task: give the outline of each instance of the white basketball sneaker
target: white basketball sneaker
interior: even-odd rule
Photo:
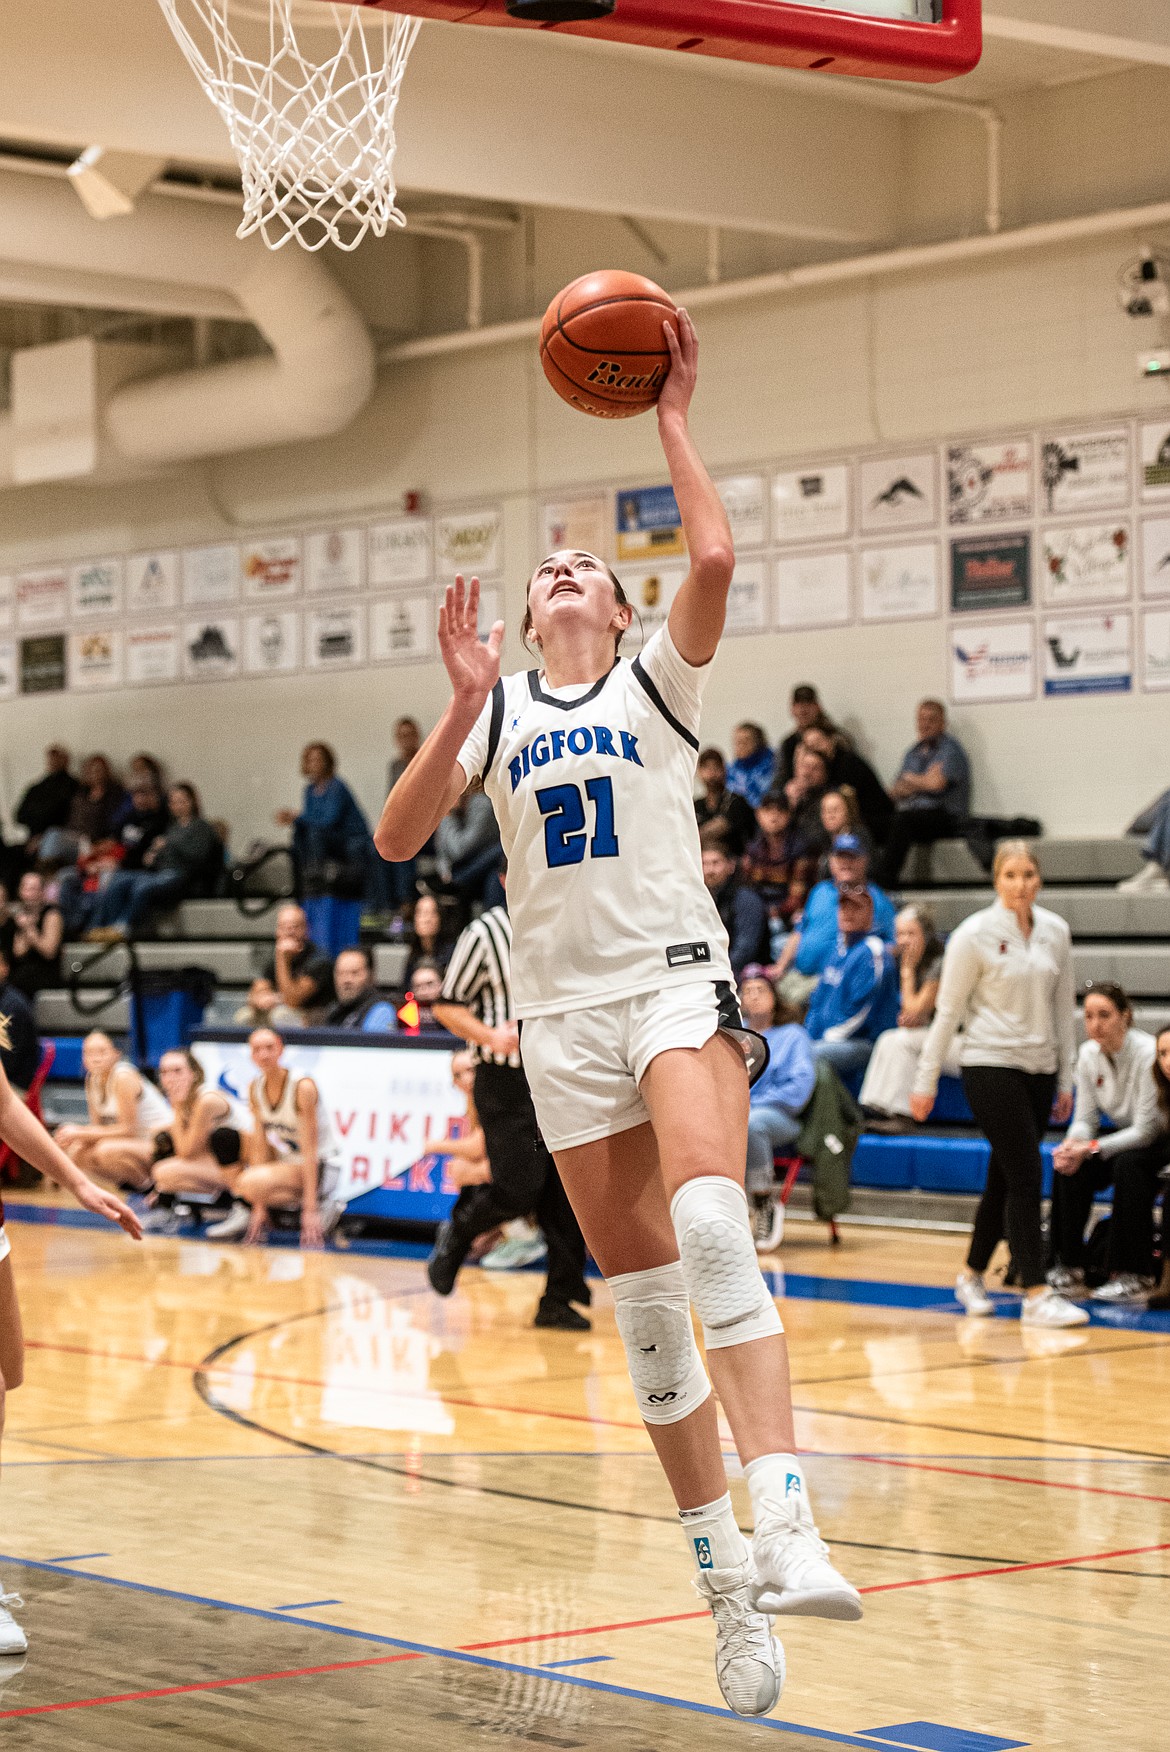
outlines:
[[[989,1317],[995,1314],[995,1304],[987,1293],[981,1275],[967,1269],[957,1275],[955,1287],[955,1296],[967,1315],[974,1317]]]
[[[746,1562],[733,1568],[701,1571],[694,1579],[695,1589],[708,1602],[716,1627],[716,1665],[719,1688],[729,1708],[740,1716],[761,1716],[771,1712],[780,1696],[785,1680],[785,1660],[782,1646],[772,1635],[768,1618],[754,1608],[751,1598],[753,1578],[751,1562]]]
[[[26,1653],[28,1646],[27,1638],[24,1631],[12,1616],[11,1608],[20,1608],[24,1603],[17,1593],[7,1593],[0,1591],[0,1656],[12,1656]]]
[[[1087,1310],[1074,1304],[1046,1285],[1039,1295],[1024,1298],[1020,1316],[1021,1324],[1028,1326],[1055,1328],[1065,1328],[1089,1324],[1090,1317]]]
[[[765,1613],[824,1617],[840,1621],[854,1621],[862,1618],[862,1602],[856,1589],[830,1564],[828,1547],[819,1536],[802,1483],[794,1476],[782,1497],[776,1484],[762,1492],[752,1491],[756,1519],[752,1547],[757,1579],[752,1598],[757,1609]]]

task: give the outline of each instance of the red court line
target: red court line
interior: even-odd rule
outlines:
[[[141,1701],[237,1686],[372,1667],[427,1658],[412,1651],[392,1655],[324,1665],[189,1683],[177,1686],[72,1700],[5,1710],[0,1710],[0,1719],[44,1714],[135,1701]]]
[[[897,1459],[873,1455],[855,1455],[855,1459],[868,1463],[906,1469],[925,1470],[961,1477],[985,1479],[1000,1482],[1008,1482],[1080,1493],[1093,1494],[1159,1503],[1170,1503],[1170,1496],[1122,1491],[1106,1487],[951,1466],[929,1461]],[[1077,1446],[1073,1443],[1060,1445]]]
[[[903,1589],[940,1583],[1058,1568],[1074,1567],[1081,1564],[1098,1563],[1107,1560],[1170,1550],[1170,1542],[1076,1557],[1069,1557],[962,1572],[941,1576],[907,1580],[867,1586],[859,1591],[864,1594]]]
[[[460,1652],[476,1652],[499,1647],[518,1646],[551,1640],[557,1640],[693,1620],[710,1616],[706,1609],[698,1611],[569,1629],[550,1631],[522,1636],[459,1645]]]

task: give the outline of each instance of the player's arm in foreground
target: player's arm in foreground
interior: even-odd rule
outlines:
[[[489,1027],[466,1006],[451,1002],[440,1001],[433,1006],[435,1019],[450,1032],[470,1043],[503,1056],[509,1056],[518,1049],[519,1033],[516,1022],[508,1022],[496,1027]]]
[[[499,676],[505,623],[496,621],[485,644],[478,637],[479,580],[473,577],[465,592],[463,575],[457,575],[440,611],[438,635],[441,654],[452,683],[453,695],[441,718],[388,796],[373,837],[376,848],[384,859],[397,862],[413,858],[461,796],[470,778],[458,763],[459,754]]]
[[[734,548],[730,526],[721,499],[695,445],[689,429],[688,412],[697,377],[698,343],[693,323],[685,310],[678,310],[678,337],[669,323],[662,325],[673,363],[657,404],[659,434],[676,498],[690,562],[689,571],[671,607],[668,622],[671,638],[683,660],[695,668],[707,664],[714,656],[724,629],[727,598],[734,568]]]
[[[45,1129],[14,1093],[4,1073],[0,1067],[0,1137],[14,1152],[67,1191],[85,1208],[119,1225],[134,1239],[141,1239],[142,1231],[138,1217],[123,1201],[97,1185],[64,1154]]]

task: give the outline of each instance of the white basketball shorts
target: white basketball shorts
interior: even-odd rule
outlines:
[[[667,1049],[699,1049],[721,1028],[741,1040],[742,1025],[732,987],[707,980],[674,985],[596,1006],[525,1020],[521,1031],[521,1054],[543,1139],[550,1151],[566,1150],[648,1123],[650,1116],[640,1092],[640,1082],[653,1058]]]
[[[10,1254],[10,1243],[5,1230],[4,1224],[0,1221],[0,1262]]]

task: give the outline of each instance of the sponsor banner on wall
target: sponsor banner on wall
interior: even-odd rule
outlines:
[[[153,614],[178,607],[179,556],[174,550],[136,553],[127,560],[125,591],[127,615]]]
[[[404,595],[373,601],[369,609],[369,657],[372,662],[403,663],[429,659],[434,655],[438,607],[431,595]]]
[[[728,636],[766,631],[769,623],[767,577],[767,561],[761,557],[737,561],[727,600],[725,632]]]
[[[806,540],[823,540],[847,535],[850,527],[850,509],[849,500],[850,472],[847,463],[783,471],[772,475],[772,506],[773,539],[778,543]]]
[[[686,565],[677,564],[633,569],[625,574],[623,580],[628,599],[635,611],[629,632],[622,650],[629,655],[639,649],[666,620],[671,606],[687,574]]]
[[[304,537],[304,564],[308,593],[331,596],[355,592],[363,587],[365,571],[366,532],[360,526],[327,528],[310,532]]]
[[[728,518],[736,551],[742,548],[763,546],[767,540],[767,481],[763,474],[743,474],[718,478],[715,483]]]
[[[550,501],[542,506],[542,557],[563,550],[574,550],[592,553],[606,559],[610,550],[610,509],[608,499],[600,494],[576,499]]]
[[[65,634],[53,633],[22,638],[19,643],[19,687],[22,694],[55,693],[65,691],[67,674],[66,639]]]
[[[426,582],[430,577],[432,569],[432,536],[430,519],[418,517],[404,517],[372,525],[368,531],[368,583],[373,588],[404,583]]]
[[[119,630],[102,628],[73,632],[70,637],[68,666],[70,687],[76,690],[93,690],[121,686],[123,681],[123,655],[122,634]]]
[[[1028,437],[1009,440],[950,445],[946,450],[948,520],[953,525],[1011,521],[1031,516],[1033,507],[1032,472],[1032,443]]]
[[[1142,423],[1139,429],[1141,498],[1146,501],[1170,500],[1170,418]]]
[[[932,526],[938,519],[937,458],[933,453],[913,453],[863,460],[860,466],[859,485],[861,531],[867,534]]]
[[[70,594],[73,617],[78,619],[113,618],[121,613],[124,563],[121,558],[110,558],[80,563],[72,567],[70,573]]]
[[[1129,692],[1132,686],[1131,629],[1129,612],[1049,618],[1044,621],[1044,693],[1050,696],[1068,694]]]
[[[850,591],[850,556],[848,551],[780,556],[775,562],[774,576],[776,624],[783,629],[847,624],[851,618]]]
[[[299,668],[300,648],[300,617],[296,609],[273,609],[267,612],[250,614],[244,622],[244,669],[251,674],[287,673]]]
[[[457,514],[438,517],[435,522],[435,564],[438,575],[445,582],[457,572],[466,576],[491,574],[499,571],[502,565],[502,511],[497,505]]]
[[[1170,691],[1170,609],[1146,611],[1142,617],[1143,663],[1143,683],[1146,689],[1154,691]]]
[[[951,670],[951,699],[958,704],[1026,699],[1031,699],[1035,692],[1035,630],[1032,621],[951,624],[949,631]]]
[[[61,624],[68,618],[68,572],[62,568],[50,568],[17,574],[15,586],[17,626],[23,627]]]
[[[996,536],[992,535],[954,539],[950,543],[951,580],[951,607],[954,612],[983,612],[991,609],[1026,606],[1031,602],[1031,536],[1027,531]]]
[[[10,574],[0,574],[0,630],[7,630],[13,628],[15,617],[15,578]]]
[[[327,669],[352,666],[365,660],[365,619],[362,604],[344,604],[328,609],[314,609],[306,614],[306,645],[308,666],[313,669]]]
[[[146,685],[172,682],[178,678],[180,670],[180,628],[174,623],[135,626],[126,631],[124,645],[124,663],[126,679],[129,685]]]
[[[18,681],[18,654],[15,640],[0,640],[0,698],[12,698],[17,691]]]
[[[1040,481],[1042,509],[1048,515],[1121,508],[1130,502],[1130,439],[1127,427],[1113,427],[1100,430],[1055,436],[1043,440],[1040,452]]]
[[[240,623],[238,618],[209,615],[185,622],[183,633],[182,671],[187,678],[200,680],[226,678],[238,674],[240,669]]]
[[[1142,594],[1148,597],[1170,597],[1170,518],[1157,518],[1144,521],[1141,526],[1142,570]]]
[[[860,556],[861,582],[861,619],[871,621],[929,618],[939,612],[939,561],[937,544],[932,541],[893,547],[863,549]]]
[[[619,560],[644,560],[683,555],[685,548],[680,517],[672,486],[667,485],[619,491],[615,497],[615,520],[617,555]]]
[[[240,565],[245,596],[253,600],[265,601],[291,597],[299,593],[301,578],[301,543],[298,537],[276,537],[244,544],[240,551]]]
[[[239,552],[234,544],[215,544],[184,550],[182,558],[183,599],[185,606],[198,607],[235,601],[238,595],[239,577]]]
[[[1110,523],[1042,531],[1042,576],[1045,601],[1050,603],[1073,604],[1081,602],[1126,600],[1130,592],[1130,530],[1126,523]]]

